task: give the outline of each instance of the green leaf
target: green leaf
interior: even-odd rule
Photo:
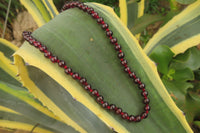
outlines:
[[[31,124],[31,122],[37,124],[37,123],[44,126],[60,132],[64,132],[63,133],[67,131],[72,132],[76,132],[73,128],[65,124],[57,117],[51,112],[46,108],[42,106],[40,102],[36,99],[34,100],[32,95],[31,95],[26,91],[22,88],[6,83],[0,82],[0,105],[15,111],[16,112],[22,115],[23,115],[21,123],[26,121],[23,121],[23,117],[24,117],[31,120],[29,123],[27,121],[26,124]],[[19,118],[17,121],[20,120]],[[17,116],[16,116],[16,117],[20,118]]]
[[[176,0],[178,3],[183,4],[190,4],[195,2],[196,1],[198,0]]]
[[[185,108],[186,97],[187,91],[189,88],[193,88],[193,85],[190,83],[183,81],[177,81],[173,80],[171,81],[164,79],[162,79],[162,81],[170,94],[172,98],[176,104],[181,110],[185,110],[186,106]],[[187,112],[185,112],[186,114],[187,116]]]
[[[163,74],[167,75],[168,71],[168,67],[170,62],[172,59],[174,54],[170,49],[168,46],[164,45],[160,45],[156,47],[149,56],[157,65],[158,71],[162,73]]]
[[[175,80],[179,81],[183,81],[194,80],[194,75],[192,70],[188,68],[184,68],[186,69],[181,69],[175,70],[175,73],[171,74],[172,78]]]
[[[168,45],[175,54],[176,55],[185,51],[189,48],[199,44],[200,30],[200,2],[199,0],[194,3],[190,5],[183,11],[179,14],[177,15],[161,28],[159,30],[150,40],[147,44],[145,48],[144,47],[145,53],[149,55],[156,46],[161,45]]]
[[[199,50],[195,47],[188,49],[188,51],[182,55],[181,55],[174,59],[172,63],[170,64],[170,68],[176,69],[179,70],[177,69],[182,69],[189,68],[194,71],[195,70],[199,69],[200,67],[200,61],[199,63],[200,55],[200,50]]]
[[[142,99],[137,86],[133,84],[133,82],[124,72],[117,57],[117,53],[114,49],[113,45],[110,45],[110,40],[106,37],[105,33],[101,28],[101,26],[97,25],[96,20],[92,19],[88,14],[77,9],[70,9],[57,16],[51,21],[34,32],[33,36],[47,46],[50,51],[60,59],[65,61],[69,67],[73,68],[73,72],[77,72],[82,76],[86,77],[89,83],[103,95],[106,101],[113,103],[122,108],[130,114],[139,114],[143,109]],[[79,83],[73,80],[71,76],[65,74],[63,69],[59,68],[57,64],[53,64],[42,55],[38,50],[31,46],[26,41],[24,44],[15,54],[15,60],[21,70],[23,66],[23,61],[19,61],[23,58],[25,62],[39,69],[47,74],[59,84],[65,88],[63,93],[68,93],[110,128],[111,128],[118,132],[132,132],[136,131],[141,133],[146,132],[154,133],[157,132],[192,132],[181,111],[176,106],[170,97],[160,79],[155,66],[145,54],[136,40],[115,14],[111,8],[99,4],[89,3],[87,4],[96,10],[103,19],[109,24],[109,28],[113,31],[114,35],[122,47],[125,54],[125,58],[129,61],[129,66],[132,68],[145,84],[151,100],[151,111],[147,119],[139,123],[129,123],[115,114],[104,109],[87,93]],[[62,109],[60,105],[53,106],[53,96],[47,96],[49,92],[40,92],[43,87],[36,89],[32,89],[31,92],[45,105],[57,115],[65,122],[67,112]],[[64,103],[63,98],[60,98],[57,92],[57,88],[54,88],[55,97],[59,102]],[[29,86],[30,80],[21,72],[25,86]],[[33,78],[37,73],[32,72],[29,70],[30,77]],[[86,131],[86,127],[77,128],[82,131]],[[40,78],[41,81],[36,82],[36,86],[45,78]],[[48,84],[40,83],[45,86]],[[69,113],[68,117],[72,117]]]

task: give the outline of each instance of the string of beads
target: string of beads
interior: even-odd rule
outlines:
[[[65,73],[68,75],[71,75],[73,79],[78,80],[83,86],[86,91],[95,97],[97,102],[104,108],[108,110],[113,111],[118,115],[121,115],[122,118],[129,121],[130,122],[138,122],[142,120],[143,119],[147,118],[148,114],[150,110],[150,106],[149,105],[150,101],[148,97],[148,93],[145,88],[145,84],[141,82],[141,80],[136,75],[130,68],[128,65],[128,61],[124,58],[125,56],[124,52],[122,50],[121,46],[118,42],[116,37],[113,37],[113,32],[109,29],[109,25],[105,22],[103,18],[99,16],[99,14],[92,8],[82,3],[78,2],[69,2],[71,3],[67,3],[63,6],[62,11],[64,11],[71,8],[77,8],[87,13],[92,16],[92,18],[96,20],[99,25],[101,25],[102,29],[105,31],[106,35],[110,41],[110,42],[114,47],[114,48],[118,53],[117,55],[121,63],[121,64],[124,68],[124,70],[134,82],[134,83],[138,85],[138,88],[142,91],[141,94],[143,97],[143,103],[145,104],[144,108],[144,112],[138,115],[130,115],[119,107],[118,107],[114,104],[110,104],[106,101],[105,101],[103,96],[99,94],[98,90],[94,89],[92,89],[92,86],[88,83],[86,78],[80,76],[77,72],[73,72],[71,67],[67,66],[65,61],[61,60],[50,52],[45,45],[41,44],[41,43],[31,36],[31,32],[24,31],[23,34],[24,39],[28,41],[29,43],[37,48],[43,53],[46,58],[50,59],[52,63],[57,63],[59,67],[63,68]]]

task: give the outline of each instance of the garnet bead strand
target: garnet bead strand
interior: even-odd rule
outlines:
[[[124,67],[124,71],[127,72],[129,77],[137,84],[139,89],[142,91],[141,94],[143,97],[143,103],[145,104],[144,111],[139,115],[131,115],[129,116],[127,112],[122,112],[122,109],[118,107],[114,104],[108,104],[108,102],[104,101],[104,100],[103,96],[99,94],[98,90],[92,88],[90,84],[88,84],[86,78],[80,77],[78,73],[76,72],[72,72],[72,69],[65,65],[65,61],[61,60],[59,60],[57,56],[52,55],[52,54],[49,50],[48,51],[46,46],[41,44],[41,43],[31,36],[31,32],[23,32],[23,36],[25,40],[26,40],[32,45],[39,49],[43,54],[44,52],[44,56],[49,59],[54,63],[58,63],[59,67],[63,68],[66,74],[72,76],[73,79],[76,80],[78,79],[80,83],[84,86],[85,90],[96,98],[96,101],[101,104],[102,107],[109,110],[112,110],[117,114],[121,115],[122,119],[126,119],[130,122],[138,122],[148,117],[148,114],[150,110],[150,106],[149,105],[150,101],[148,97],[148,93],[145,88],[145,84],[140,81],[139,77],[136,77],[136,76],[135,72],[131,71],[130,67],[128,66],[128,62],[124,57],[125,55],[120,44],[118,44],[118,41],[116,37],[113,37],[113,32],[109,29],[109,25],[105,22],[103,18],[99,16],[99,15],[93,8],[89,7],[83,3],[79,2],[70,2],[68,3],[67,3],[63,6],[62,11],[72,8],[76,7],[83,11],[88,13],[89,14],[95,19],[97,24],[101,25],[102,29],[105,31],[106,35],[110,40],[110,43],[114,45],[115,50],[118,52],[117,55],[120,60],[121,65]]]

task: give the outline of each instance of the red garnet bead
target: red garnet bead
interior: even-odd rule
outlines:
[[[92,8],[88,8],[87,10],[88,14],[92,14],[92,10],[93,11],[95,10]]]
[[[127,66],[124,70],[125,72],[129,72],[130,70],[129,66],[128,68]]]
[[[111,104],[110,106],[110,110],[115,110],[116,106],[117,105]]]
[[[118,58],[121,58],[119,59],[124,58],[124,56],[125,56],[123,52],[121,52],[118,54]]]
[[[67,68],[66,70],[65,68],[65,73],[68,74],[69,74],[73,71],[72,70],[71,68]]]
[[[103,101],[104,97],[103,99],[103,96],[99,96],[95,99],[99,102]]]
[[[52,55],[52,53],[48,51],[49,52],[44,53],[44,56],[48,58],[48,57]]]
[[[149,104],[150,102],[151,101],[147,98],[146,97],[143,101],[144,104]]]
[[[124,119],[127,119],[128,115],[129,114],[125,112],[120,116]]]
[[[79,3],[78,6],[79,10],[80,8],[81,10],[84,5],[81,3]]]
[[[38,48],[40,49],[39,50],[42,52],[45,52],[43,51],[48,49],[47,48],[46,46],[42,46]]]
[[[129,117],[129,121],[132,122],[135,120],[135,116],[131,115]]]
[[[120,46],[119,44],[115,46],[115,50],[119,51],[120,49],[121,51],[121,44]]]
[[[101,17],[100,16],[97,20],[97,23],[100,24],[103,22],[103,18]]]
[[[41,46],[41,43],[39,42],[34,42],[34,45],[37,49],[37,47]]]
[[[95,96],[96,95],[98,94],[98,91],[95,89],[90,93]]]
[[[80,81],[81,84],[83,84],[88,81],[84,78],[81,78]]]
[[[113,35],[113,33],[110,29],[109,31],[106,31],[106,35],[109,37]]]
[[[94,12],[90,15],[94,18],[97,18],[98,14],[97,12]]]
[[[129,74],[129,77],[132,78],[135,76],[136,76],[134,72],[133,72]]]
[[[87,90],[91,89],[91,85],[87,85],[83,88],[85,88],[85,90]]]
[[[127,63],[127,60],[124,60],[122,61],[121,62],[122,65],[127,65],[128,61]]]
[[[103,23],[105,24],[102,24],[102,29],[106,30],[109,26],[107,23]]]
[[[114,44],[117,42],[117,38],[113,37],[114,38],[110,39],[110,41],[113,45]]]
[[[137,78],[133,81],[137,84],[141,81],[139,80],[141,79]]]
[[[79,77],[79,74],[78,73],[74,73],[72,76],[72,78],[77,79],[75,78]]]
[[[58,64],[60,67],[64,67],[65,66],[65,62],[62,60],[61,59],[58,63]]]
[[[145,119],[146,118],[148,117],[148,114],[145,112],[144,111],[141,115],[141,117]]]
[[[150,106],[147,104],[144,108],[145,111],[150,111]]]
[[[82,5],[82,9],[85,13],[86,12],[88,7],[89,6],[85,5],[83,7]]]
[[[138,114],[135,118],[136,123],[137,122],[140,122],[141,120],[141,116],[139,115]]]
[[[53,63],[57,62],[58,59],[57,56],[53,56],[51,59],[51,60]]]
[[[102,105],[103,108],[107,108],[108,104],[109,106],[108,102],[104,102]]]
[[[121,114],[122,113],[122,109],[120,108],[119,107],[116,111],[116,114]]]
[[[144,97],[148,96],[148,92],[146,91],[144,91],[140,94]]]
[[[144,89],[145,87],[145,85],[143,83],[139,85],[139,87],[140,89]]]

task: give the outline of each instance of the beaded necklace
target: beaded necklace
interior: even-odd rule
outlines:
[[[121,64],[124,68],[124,70],[134,82],[134,83],[138,85],[138,88],[142,91],[141,94],[143,97],[143,103],[145,104],[144,108],[144,112],[138,115],[134,116],[135,115],[130,115],[126,112],[125,112],[119,107],[118,107],[114,104],[110,104],[104,100],[103,96],[99,94],[98,90],[94,89],[92,89],[92,86],[87,82],[86,78],[80,76],[77,72],[73,72],[71,67],[70,69],[70,67],[66,65],[65,61],[61,60],[56,56],[54,56],[49,50],[48,51],[46,46],[42,44],[34,38],[31,36],[31,32],[24,31],[23,34],[24,39],[37,48],[43,53],[45,57],[49,59],[54,63],[58,63],[59,67],[63,68],[65,73],[68,75],[71,75],[73,79],[77,80],[83,85],[85,90],[89,93],[90,93],[95,97],[97,102],[104,108],[108,110],[113,111],[118,115],[121,115],[122,118],[129,121],[130,122],[139,122],[143,119],[147,118],[150,110],[150,106],[149,105],[150,101],[148,97],[148,93],[145,88],[145,86],[141,81],[136,75],[130,68],[128,65],[128,61],[124,58],[125,56],[124,52],[123,52],[121,47],[118,43],[117,38],[113,37],[113,32],[109,29],[109,25],[105,22],[103,18],[99,16],[97,12],[94,11],[94,9],[82,3],[78,2],[70,2],[68,3],[67,3],[63,6],[62,11],[64,11],[71,8],[75,8],[75,7],[87,13],[92,16],[92,18],[96,20],[99,25],[101,25],[102,29],[106,32],[106,36],[110,39],[110,42],[118,53],[118,57],[121,63]]]

